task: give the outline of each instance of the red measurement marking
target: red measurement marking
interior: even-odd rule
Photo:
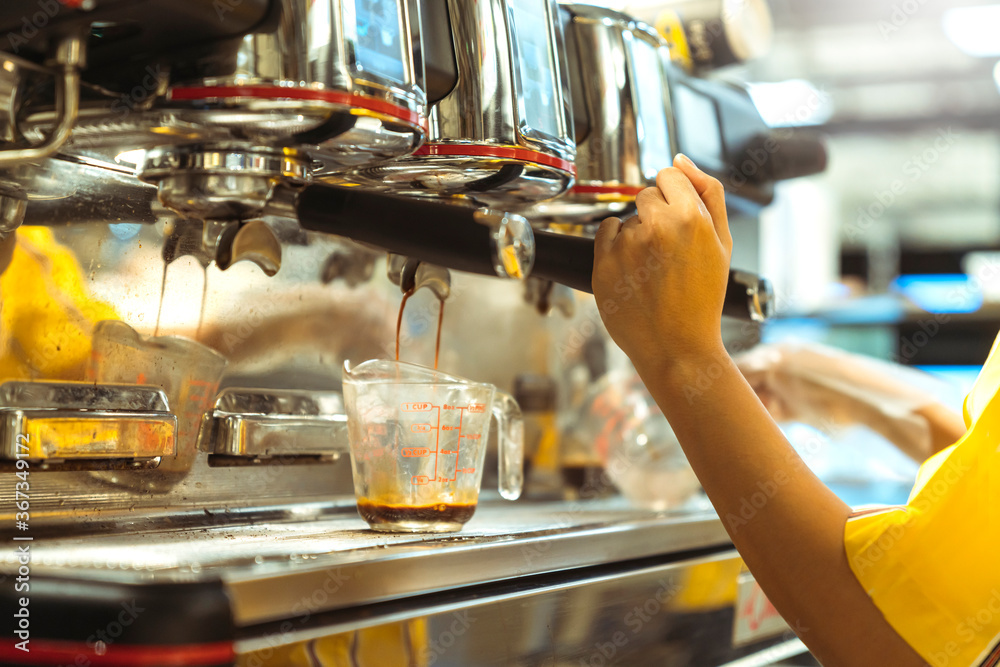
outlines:
[[[386,435],[386,428],[385,424],[368,424],[367,427],[367,432],[372,435]]]
[[[468,434],[466,435],[461,435],[460,437],[469,439],[476,440],[480,439],[480,434]]]
[[[424,423],[410,425],[412,433],[428,433],[434,428],[430,424]]]
[[[441,426],[442,430],[449,431],[453,431],[460,430],[460,426]]]
[[[458,473],[462,473],[471,474],[476,472],[476,468],[461,468],[457,470]]]
[[[427,412],[436,407],[429,403],[403,403],[401,406],[401,410],[405,412]]]
[[[477,404],[473,403],[468,406],[469,413],[485,413],[485,405],[481,404]]]
[[[411,481],[413,485],[424,485],[428,484],[432,480],[428,477],[422,475],[412,476]]]
[[[441,429],[439,428],[434,432],[436,433],[435,450],[435,460],[434,473],[437,477],[439,458],[438,453],[440,449],[440,437]],[[440,425],[441,410],[438,406],[437,422],[436,423]]]
[[[404,457],[422,457],[426,456],[430,454],[430,450],[423,448],[403,448],[401,451],[401,455]]]
[[[443,450],[439,452],[442,454],[458,454],[458,451],[452,450]]]

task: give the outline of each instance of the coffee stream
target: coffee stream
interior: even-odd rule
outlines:
[[[403,294],[397,319],[395,346],[395,360],[400,361],[400,348],[401,328],[405,306],[408,300],[413,294],[415,290],[411,289]],[[434,365],[434,369],[438,370],[442,328],[445,302],[442,298],[438,300],[440,305],[436,338]]]
[[[195,341],[200,339],[206,310],[208,287],[208,266],[202,266],[204,274],[198,324],[194,337]],[[169,263],[164,262],[164,265],[161,280],[161,290],[158,307],[156,322],[153,336],[159,336],[167,283],[167,278]]]
[[[374,501],[366,498],[359,498],[358,509],[362,517],[373,527],[380,530],[427,530],[427,524],[434,524],[432,531],[455,530],[470,519],[476,508],[476,503],[441,503],[426,505],[405,505]],[[399,361],[401,330],[404,310],[407,302],[414,292],[412,289],[404,293],[397,318],[395,349],[396,361]],[[434,369],[438,368],[445,300],[439,300],[440,306],[436,339]],[[394,429],[397,433],[396,447],[398,447],[398,430]]]

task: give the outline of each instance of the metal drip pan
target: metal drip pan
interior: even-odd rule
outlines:
[[[292,615],[303,594],[322,586],[332,572],[344,583],[324,608],[337,609],[524,576],[699,549],[731,548],[723,525],[709,508],[676,513],[654,513],[630,508],[621,498],[606,501],[510,504],[499,500],[483,502],[463,531],[449,536],[379,533],[369,530],[353,506],[309,505],[296,507],[297,520],[243,525],[189,527],[184,529],[129,532],[126,523],[99,535],[34,540],[31,546],[33,575],[69,576],[126,583],[161,583],[222,580],[231,599],[236,625],[251,625]],[[16,572],[16,554],[6,551],[0,560],[0,571]]]

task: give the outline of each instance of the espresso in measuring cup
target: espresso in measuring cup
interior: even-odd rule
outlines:
[[[446,532],[458,530],[473,516],[477,504],[490,425],[495,417],[500,429],[501,494],[511,499],[519,495],[522,475],[523,431],[519,410],[511,398],[499,392],[491,385],[461,379],[418,365],[385,360],[371,360],[344,371],[344,389],[353,474],[359,514],[375,531]]]
[[[423,532],[450,532],[458,530],[473,516],[477,503],[445,503],[417,506],[375,502],[363,498],[358,500],[358,508],[360,516],[371,526],[382,530],[408,532],[416,530]]]

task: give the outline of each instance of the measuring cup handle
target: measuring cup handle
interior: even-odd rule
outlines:
[[[497,391],[493,403],[492,413],[497,422],[498,432],[498,456],[499,490],[502,497],[508,500],[516,500],[521,494],[523,482],[524,438],[524,426],[521,411],[516,401],[508,394]]]

